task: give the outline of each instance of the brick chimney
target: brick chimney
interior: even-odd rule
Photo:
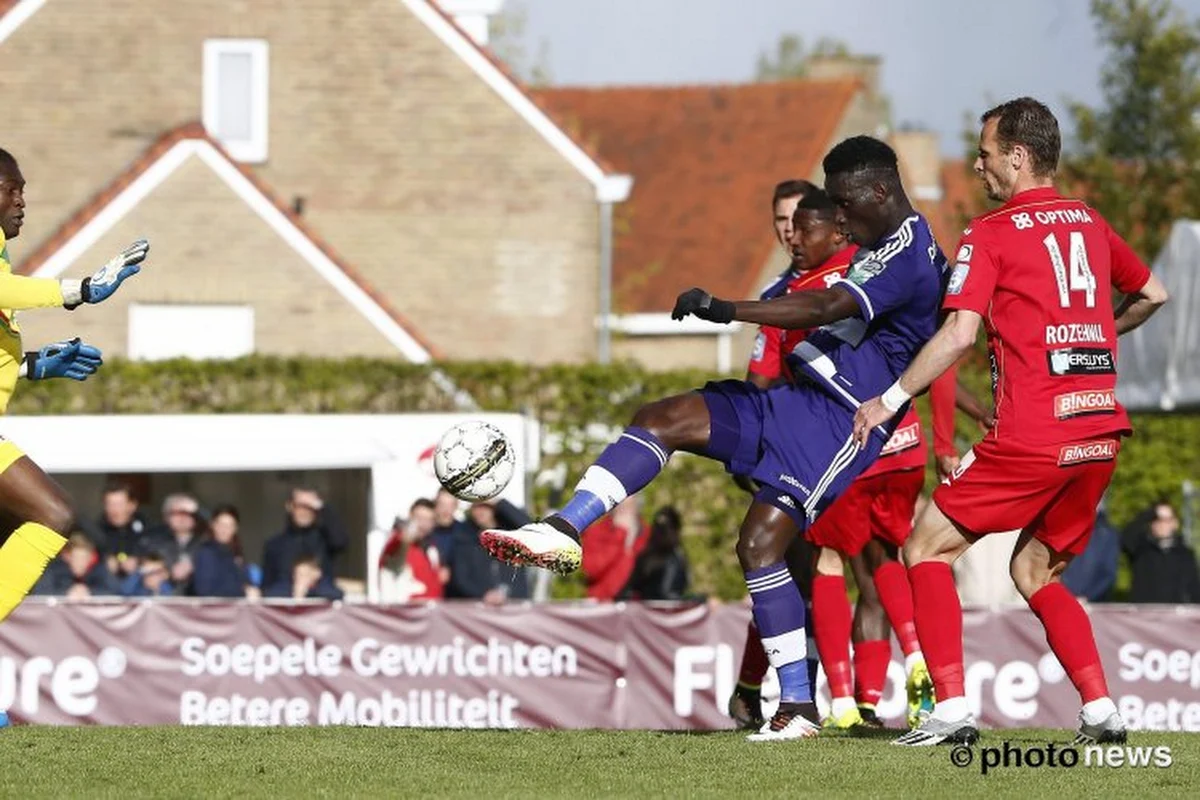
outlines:
[[[488,43],[490,18],[502,10],[504,0],[436,0],[443,11],[454,19],[455,23],[478,44],[483,46]]]

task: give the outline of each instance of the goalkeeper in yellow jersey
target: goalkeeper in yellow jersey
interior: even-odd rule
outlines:
[[[82,304],[97,304],[113,294],[123,281],[138,272],[149,248],[145,240],[135,243],[88,278],[57,280],[13,275],[6,242],[18,236],[24,219],[24,179],[14,156],[0,148],[0,413],[4,412],[20,377],[33,380],[61,377],[84,380],[102,364],[100,351],[75,339],[46,346],[39,351],[24,353],[14,311],[22,309],[57,307],[73,309]],[[0,436],[0,513],[17,526],[0,532],[0,620],[5,619],[26,595],[64,545],[75,524],[72,504],[64,489],[12,443]]]

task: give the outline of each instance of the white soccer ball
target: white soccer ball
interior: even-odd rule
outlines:
[[[434,471],[440,483],[452,494],[460,499],[475,502],[493,498],[505,489],[514,474],[516,463],[515,449],[507,436],[493,425],[480,421],[467,421],[453,426],[442,436],[434,455]]]

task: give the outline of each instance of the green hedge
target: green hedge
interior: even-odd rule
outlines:
[[[333,360],[254,357],[230,362],[169,361],[150,364],[113,361],[86,384],[58,381],[22,385],[8,411],[14,414],[155,413],[380,413],[453,410],[454,402],[434,378],[433,368],[382,360]],[[701,385],[710,375],[700,371],[650,372],[631,364],[535,367],[505,363],[455,363],[438,364],[438,369],[486,410],[527,412],[539,418],[549,431],[563,434],[571,445],[563,454],[544,458],[546,467],[563,458],[568,464],[570,484],[603,446],[583,439],[584,425],[624,426],[641,403]],[[725,598],[744,596],[744,586],[733,551],[736,530],[746,507],[747,496],[734,487],[720,466],[698,457],[678,457],[645,492],[647,513],[666,503],[676,504],[686,519],[686,547],[693,564],[695,590]],[[1120,525],[1162,493],[1178,501],[1181,479],[1200,476],[1200,414],[1136,416],[1137,434],[1125,447],[1110,498],[1110,516]],[[988,394],[985,364],[979,359],[961,370],[962,379],[981,396]],[[963,448],[978,437],[978,430],[959,414],[958,433]],[[580,592],[577,582],[560,587],[565,595]],[[544,492],[537,499],[541,511],[547,500]],[[928,408],[923,399],[919,405],[927,421]]]

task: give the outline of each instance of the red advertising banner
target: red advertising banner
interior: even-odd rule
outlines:
[[[690,606],[558,604],[487,607],[470,603],[412,606],[304,605],[149,601],[74,604],[28,601],[0,627],[0,704],[14,721],[41,724],[184,725],[347,725],[486,728],[516,727],[702,729],[730,727],[724,709],[735,680],[749,614],[746,606]],[[1090,612],[1113,695],[1131,728],[1200,731],[1200,607],[1092,606]],[[1080,701],[1048,647],[1036,618],[1023,608],[1003,611],[968,610],[965,621],[967,696],[985,726],[1073,726]],[[904,712],[904,671],[896,651],[879,714],[898,723]]]

